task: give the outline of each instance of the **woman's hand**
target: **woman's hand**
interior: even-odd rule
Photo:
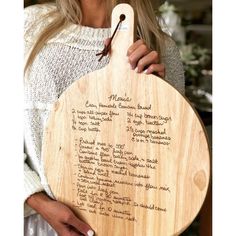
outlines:
[[[166,77],[165,76],[165,67],[163,63],[159,64],[159,56],[158,52],[150,49],[148,47],[145,43],[144,40],[140,39],[131,45],[127,52],[127,54],[128,60],[131,66],[131,69],[135,70],[137,73],[154,74],[159,76],[162,78]],[[96,55],[99,55],[105,53],[105,56],[106,55],[110,47],[111,39],[109,38],[107,39],[106,39],[104,43],[105,45],[105,49],[100,53]]]
[[[131,45],[127,52],[128,61],[131,65],[131,69],[135,70],[137,73],[154,74],[159,76],[162,78],[166,77],[165,76],[165,68],[164,64],[159,64],[159,56],[158,52],[150,49],[148,47],[145,43],[144,40],[140,39]],[[110,49],[111,38],[109,38],[104,41],[105,47],[101,53],[97,54],[98,55],[107,55]]]
[[[55,230],[59,235],[60,236],[79,236],[82,234],[81,233],[86,236],[93,236],[94,234],[90,226],[86,224],[76,217],[75,215],[70,208],[63,204],[63,203],[50,199],[46,194],[42,193],[36,193],[29,197],[26,202],[30,206],[38,212]]]
[[[156,74],[163,78],[165,77],[165,68],[164,64],[158,64],[159,60],[159,56],[157,52],[152,50],[148,48],[144,41],[140,39],[130,46],[127,53],[128,60],[130,64],[132,69],[134,69],[137,73]]]

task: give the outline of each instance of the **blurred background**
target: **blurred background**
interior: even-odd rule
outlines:
[[[204,124],[209,138],[210,146],[212,150],[212,0],[171,0],[167,1],[163,0],[160,1],[161,7],[157,0],[152,0],[155,11],[161,14],[163,19],[163,29],[172,36],[178,45],[180,50],[181,56],[185,71],[185,95],[196,109]],[[200,212],[190,227],[181,235],[186,236],[212,236],[212,186],[210,185],[207,196],[203,206]]]
[[[181,56],[185,71],[185,92],[187,97],[196,109],[204,124],[208,134],[210,146],[212,147],[212,65],[212,0],[171,0],[167,1],[163,0],[152,0],[153,6],[157,15],[161,13],[162,19],[162,28],[170,35],[171,35],[178,45],[180,50]],[[200,212],[192,224],[185,232],[180,235],[184,236],[212,236],[212,197],[211,184],[204,204]],[[24,0],[24,7],[39,3],[48,2],[47,0]]]

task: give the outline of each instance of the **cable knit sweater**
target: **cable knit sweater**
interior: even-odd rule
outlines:
[[[46,44],[36,57],[32,65],[26,74],[25,83],[25,106],[24,110],[25,116],[25,162],[24,166],[25,180],[25,199],[36,192],[45,191],[49,196],[53,197],[44,174],[43,164],[41,158],[41,152],[43,132],[52,104],[56,101],[63,91],[76,80],[88,73],[100,69],[106,65],[109,61],[108,56],[99,62],[95,54],[103,49],[105,39],[109,37],[111,33],[109,28],[93,28],[71,24],[46,43]],[[26,59],[39,34],[49,23],[51,19],[42,17],[57,7],[53,4],[43,4],[31,6],[25,9],[25,57]],[[163,54],[162,61],[165,65],[166,69],[166,79],[181,92],[184,93],[184,73],[178,49],[172,40],[166,41],[166,49]],[[25,217],[35,212],[25,203]]]

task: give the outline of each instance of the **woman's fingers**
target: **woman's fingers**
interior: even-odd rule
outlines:
[[[106,40],[105,38],[104,45],[107,46],[110,44],[111,40],[111,38],[107,38]]]
[[[164,79],[165,75],[165,68],[164,64],[158,64],[159,60],[159,55],[156,51],[149,49],[144,40],[140,39],[141,40],[138,40],[130,46],[127,52],[127,57],[132,69],[134,69],[138,73],[144,72],[147,74],[156,74]],[[107,46],[109,45],[111,39],[109,38],[105,40],[104,44]]]
[[[130,63],[132,69],[135,69],[137,66],[139,62],[140,62],[140,68],[142,63],[139,61],[145,57],[145,56],[149,54],[151,50],[143,43],[139,41],[142,41],[140,40],[135,43],[129,49],[127,54],[129,63]]]
[[[73,231],[72,231],[67,235],[70,236],[80,236],[82,235]]]
[[[90,226],[78,219],[76,216],[69,207],[62,203],[58,201],[53,200],[50,198],[44,193],[36,193],[38,194],[33,194],[27,201],[28,204],[39,213],[40,213],[45,220],[51,225],[60,236],[79,236],[81,231],[85,236],[92,236],[95,234],[94,233]]]
[[[164,64],[152,64],[152,66],[151,64],[145,72],[147,74],[156,74],[160,76],[162,78],[166,77],[165,76],[165,68]]]
[[[138,73],[142,73],[140,72],[144,71],[144,68],[148,68],[150,65],[155,64],[157,63],[158,59],[158,53],[156,51],[152,51],[145,56],[140,59],[137,64],[136,71]]]
[[[138,40],[129,48],[127,54],[129,63],[131,64],[131,68],[136,70],[135,71],[138,73],[140,73],[144,71],[146,74],[150,74],[155,73],[159,75],[162,79],[165,75],[165,66],[162,64],[158,64],[159,60],[159,54],[155,51],[148,48],[148,47],[143,40]]]
[[[145,44],[144,40],[140,39],[141,40],[138,40],[132,44],[129,48],[127,52],[127,56],[129,57],[139,46],[144,45],[145,45]]]
[[[73,217],[71,217],[70,222],[69,221],[70,225],[71,225],[77,230],[82,233],[86,236],[93,236],[94,234],[94,232],[89,225],[88,225],[79,219],[75,216]]]
[[[141,59],[148,59],[144,57],[149,54],[150,51],[146,45],[142,45],[132,53],[128,58],[129,61],[132,69],[134,69],[138,66],[138,62],[140,68],[144,66],[141,65],[145,63],[143,63],[142,63]],[[145,60],[143,61],[145,62]]]
[[[59,235],[62,236],[81,236],[82,234],[81,235],[78,231],[77,233],[74,229],[68,227],[64,227],[64,229],[59,232]]]

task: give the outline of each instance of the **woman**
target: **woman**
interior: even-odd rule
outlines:
[[[66,88],[77,79],[86,74],[103,67],[109,62],[109,57],[105,57],[99,63],[97,55],[104,47],[104,40],[110,37],[110,17],[113,7],[118,3],[124,1],[96,0],[59,0],[54,4],[45,4],[32,6],[25,9],[25,54],[26,58],[25,73],[25,195],[25,235],[46,236],[54,236],[58,234],[62,236],[77,236],[81,233],[90,236],[94,234],[91,227],[80,221],[68,207],[62,203],[54,200],[46,179],[41,158],[41,147],[43,130],[52,105]],[[157,74],[167,80],[181,92],[184,93],[184,74],[178,50],[174,43],[161,29],[156,19],[149,1],[145,0],[127,0],[137,12],[138,16],[138,40],[130,47],[127,53],[128,60],[132,68],[138,73]]]

